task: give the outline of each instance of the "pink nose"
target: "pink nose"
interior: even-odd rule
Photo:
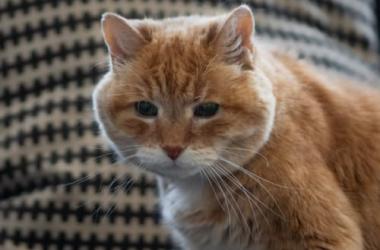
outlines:
[[[182,152],[184,148],[179,146],[164,146],[162,147],[163,149],[172,160],[174,160],[178,158],[178,157]]]

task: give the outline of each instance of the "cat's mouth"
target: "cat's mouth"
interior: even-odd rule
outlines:
[[[169,178],[179,178],[181,179],[186,178],[197,175],[201,172],[199,168],[196,167],[183,165],[176,161],[167,162],[159,164],[158,161],[156,163],[144,161],[143,159],[136,157],[135,157],[129,161],[138,167],[159,176]]]
[[[195,149],[188,147],[178,154],[177,157],[172,157],[159,147],[152,147],[136,146],[137,150],[125,152],[119,149],[123,148],[121,146],[116,148],[121,160],[126,164],[130,163],[144,170],[163,177],[182,179],[198,175],[200,174],[218,161],[220,156],[213,148]]]

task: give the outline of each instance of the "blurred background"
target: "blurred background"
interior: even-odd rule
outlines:
[[[311,62],[324,71],[354,79],[361,83],[368,82],[379,85],[380,63],[379,30],[380,0],[254,0],[250,1],[214,0],[119,0],[0,0],[0,250],[41,249],[174,249],[165,228],[161,223],[156,198],[155,182],[153,177],[135,168],[117,163],[116,158],[99,137],[99,133],[91,113],[91,93],[98,80],[107,69],[106,49],[101,36],[99,23],[101,14],[106,11],[116,12],[128,18],[140,18],[144,17],[161,18],[169,16],[196,14],[213,15],[223,13],[242,3],[250,5],[255,14],[257,34],[263,42],[303,59]]]

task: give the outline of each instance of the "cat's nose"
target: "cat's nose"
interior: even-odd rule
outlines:
[[[162,147],[163,149],[169,157],[173,160],[177,159],[180,154],[181,154],[184,149],[183,147],[179,146],[164,146]]]

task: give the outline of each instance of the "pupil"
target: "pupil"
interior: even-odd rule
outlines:
[[[215,103],[205,103],[199,105],[195,108],[194,113],[195,116],[207,118],[208,117],[214,116],[217,112],[219,108],[219,105]]]
[[[157,107],[153,104],[149,102],[145,101],[135,102],[135,108],[138,113],[144,116],[156,116],[158,112],[158,111]]]

